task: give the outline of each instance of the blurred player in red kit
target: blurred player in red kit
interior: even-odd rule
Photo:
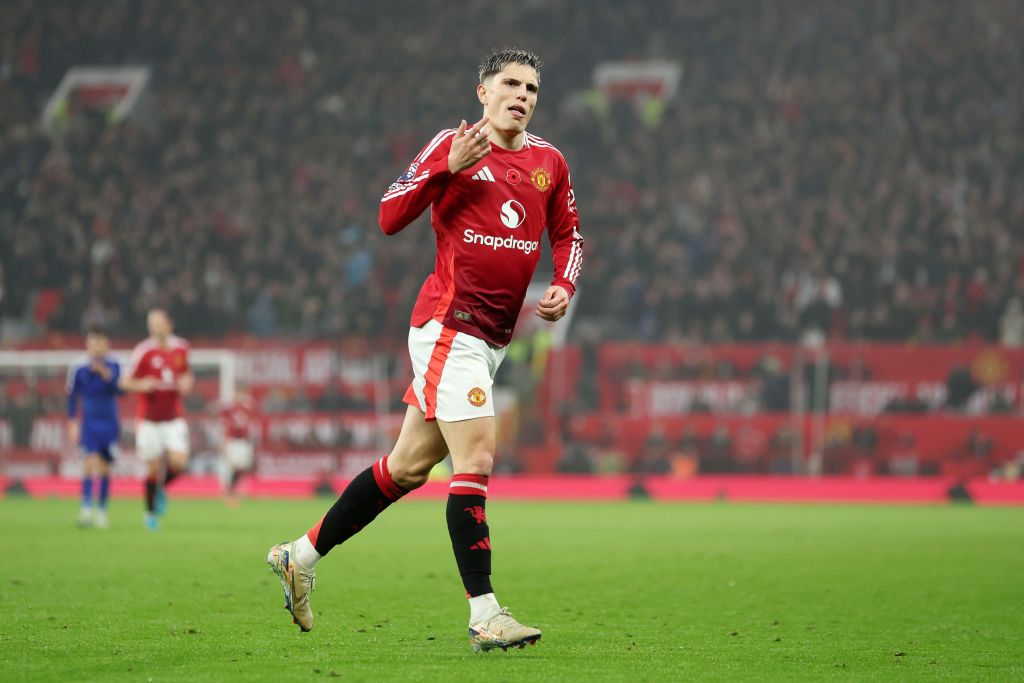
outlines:
[[[124,383],[126,389],[140,391],[136,419],[136,444],[138,456],[148,467],[145,483],[145,525],[150,531],[158,528],[157,516],[166,512],[166,486],[187,467],[190,449],[188,427],[185,421],[182,397],[193,389],[194,382],[189,363],[189,348],[186,341],[173,335],[173,324],[168,312],[155,307],[147,315],[148,338],[136,346],[130,357],[128,375]]]
[[[243,475],[252,471],[254,464],[254,449],[252,439],[252,428],[257,416],[255,401],[240,387],[232,401],[216,406],[222,429],[222,453],[226,502],[233,506],[237,504],[237,485]]]
[[[484,116],[476,123],[438,132],[384,195],[380,205],[380,227],[388,235],[401,231],[430,207],[437,252],[434,271],[426,279],[413,309],[408,344],[415,376],[404,398],[409,407],[398,439],[392,451],[354,479],[322,520],[294,541],[273,546],[267,558],[284,585],[287,609],[303,631],[313,628],[309,597],[316,563],[328,552],[368,525],[382,510],[425,482],[432,467],[450,453],[454,466],[446,513],[450,539],[470,607],[469,636],[475,651],[535,644],[542,632],[517,622],[496,600],[491,584],[491,540],[485,507],[495,448],[495,421],[491,383],[503,358],[540,255],[540,242],[545,231],[552,247],[554,276],[535,313],[551,323],[564,317],[582,266],[582,244],[574,195],[565,158],[552,144],[525,131],[536,107],[540,85],[540,60],[527,50],[493,50],[481,63],[476,91]]]

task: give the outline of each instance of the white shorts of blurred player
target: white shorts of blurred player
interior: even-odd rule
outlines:
[[[254,449],[252,443],[245,439],[236,439],[232,438],[225,441],[224,448],[224,456],[226,464],[231,470],[248,470],[253,467],[254,459]]]
[[[143,420],[137,425],[136,434],[136,445],[138,458],[143,461],[151,461],[164,455],[169,451],[188,454],[190,449],[188,426],[184,419],[179,418],[170,421],[156,422]]]
[[[425,413],[427,420],[439,419],[446,422],[452,422],[495,415],[492,397],[493,379],[508,350],[504,347],[496,347],[477,337],[447,328],[437,321],[431,320],[421,327],[410,329],[408,344],[414,374],[414,378],[404,397],[406,403],[417,406]]]

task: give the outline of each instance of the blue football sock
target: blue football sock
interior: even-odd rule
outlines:
[[[106,475],[100,478],[99,487],[99,508],[106,511],[109,495],[110,477]]]
[[[82,507],[86,508],[91,506],[92,496],[92,476],[84,476],[82,482]]]

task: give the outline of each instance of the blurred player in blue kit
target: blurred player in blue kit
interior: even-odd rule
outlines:
[[[115,460],[120,431],[117,397],[122,393],[120,365],[109,354],[109,339],[104,329],[92,326],[87,332],[85,341],[87,357],[69,368],[67,383],[67,403],[68,429],[70,440],[78,445],[85,458],[81,497],[81,510],[77,521],[80,527],[108,528],[107,508],[110,484],[110,465]],[[81,423],[78,419],[78,406],[81,402]],[[99,485],[94,499],[94,483]]]

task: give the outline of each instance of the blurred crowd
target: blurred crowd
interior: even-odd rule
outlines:
[[[293,3],[9,0],[0,7],[0,315],[9,322],[32,319],[41,290],[61,290],[36,332],[77,331],[85,324],[104,323],[117,334],[139,335],[143,310],[156,303],[172,309],[182,334],[211,338],[234,333],[312,338],[402,335],[416,290],[432,266],[432,234],[424,220],[387,242],[375,226],[379,196],[437,130],[476,116],[475,63],[495,41],[532,48],[546,60],[539,108],[530,129],[560,147],[572,168],[587,251],[574,332],[583,338],[706,341],[795,340],[808,335],[892,341],[947,342],[974,338],[1024,344],[1024,93],[1024,4],[1014,1],[913,0],[623,3],[538,0],[459,7],[432,0],[393,7],[312,0]],[[154,74],[138,116],[116,126],[102,117],[76,116],[59,139],[46,136],[38,124],[42,109],[66,70],[77,64],[148,64]],[[663,108],[595,96],[591,71],[601,60],[670,59],[683,67],[679,91]]]
[[[825,436],[820,455],[805,459],[795,455],[796,433],[786,425],[768,436],[745,424],[732,432],[726,425],[718,425],[705,437],[689,426],[674,440],[655,428],[635,454],[628,452],[612,438],[575,441],[567,447],[556,464],[556,471],[565,474],[603,474],[670,475],[680,478],[689,478],[699,474],[764,474],[783,475],[808,473],[865,478],[878,475],[902,477],[939,476],[961,480],[973,477],[1016,480],[1024,473],[1024,449],[1003,460],[995,458],[992,438],[979,431],[971,431],[962,442],[949,444],[948,450],[937,457],[922,457],[913,432],[900,433],[895,443],[882,447],[878,428],[869,422],[831,431]]]

